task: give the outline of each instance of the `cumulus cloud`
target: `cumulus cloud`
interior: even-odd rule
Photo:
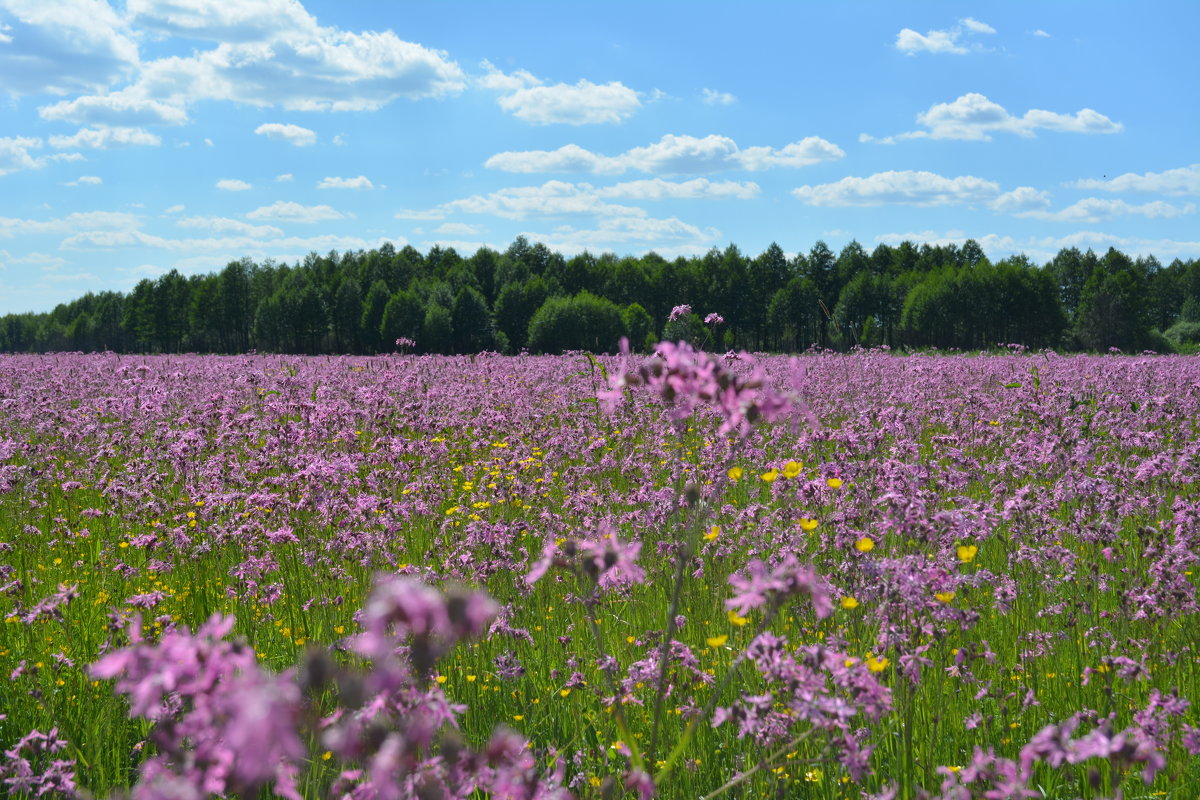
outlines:
[[[1161,172],[1125,173],[1112,179],[1087,179],[1076,181],[1069,185],[1077,188],[1115,192],[1145,192],[1176,196],[1181,195],[1200,195],[1200,164],[1194,164],[1189,166],[1171,169]]]
[[[925,206],[960,204],[991,201],[1000,195],[1000,186],[995,182],[972,176],[961,176],[949,178],[928,171],[886,171],[866,177],[847,177],[833,183],[801,186],[791,193],[806,204],[816,206],[868,206],[890,204]]]
[[[693,199],[723,197],[738,199],[752,199],[760,194],[760,186],[755,182],[711,181],[705,178],[700,178],[679,182],[666,181],[660,178],[624,182],[601,188],[595,190],[597,196],[604,198],[623,198],[640,200]],[[589,184],[577,184],[582,187]]]
[[[293,201],[278,201],[270,205],[258,208],[246,214],[247,219],[270,221],[306,223],[343,219],[344,215],[328,205],[305,206]]]
[[[528,239],[544,243],[553,250],[570,255],[586,250],[604,249],[619,246],[634,253],[652,250],[664,255],[698,255],[708,250],[722,235],[716,228],[701,228],[673,217],[663,219],[644,216],[628,217],[617,217],[599,219],[596,227],[579,229],[571,226],[561,226],[550,232],[522,232]]]
[[[1014,216],[1057,222],[1096,223],[1127,215],[1139,215],[1151,219],[1170,219],[1196,212],[1196,206],[1190,203],[1182,206],[1178,206],[1162,201],[1155,201],[1137,205],[1120,200],[1099,198],[1085,198],[1058,211],[1034,210],[1020,212]]]
[[[283,231],[277,227],[265,225],[253,225],[239,220],[221,217],[212,217],[194,216],[179,219],[175,225],[184,228],[194,228],[207,230],[217,233],[235,234],[256,237],[277,237],[283,235]]]
[[[52,3],[41,0],[6,0],[1,17],[4,37],[0,51],[0,89],[12,95],[65,94],[86,91],[99,91],[130,75],[137,65],[139,58],[136,40],[123,19],[104,0],[58,0]]]
[[[590,186],[559,181],[550,181],[540,186],[516,187],[506,188],[486,194],[478,194],[443,204],[440,208],[442,212],[461,212],[475,214],[485,214],[510,219],[524,219],[528,217],[548,217],[570,215],[638,216],[646,213],[638,207],[610,203],[599,197]]]
[[[317,188],[322,189],[349,189],[353,190],[370,189],[374,188],[373,184],[366,176],[360,175],[353,178],[331,177],[325,177],[318,183]]]
[[[485,231],[486,227],[482,225],[472,224],[457,222],[446,222],[436,228],[432,233],[436,234],[462,236],[475,236]]]
[[[49,144],[53,147],[61,149],[76,148],[105,149],[116,147],[139,146],[159,146],[162,138],[141,128],[98,126],[100,127],[82,128],[72,135],[57,135],[49,137]]]
[[[276,176],[275,179],[276,182],[292,182],[294,179],[294,175],[290,173],[285,173]]]
[[[446,213],[440,209],[422,210],[402,209],[394,214],[394,218],[406,220],[423,220],[423,221],[444,219]]]
[[[497,101],[501,109],[520,119],[537,125],[558,124],[580,125],[620,123],[638,111],[642,105],[642,94],[615,80],[602,85],[583,79],[574,84],[560,83],[549,85],[524,69],[506,74],[487,61],[483,61],[485,73],[474,80],[477,86],[502,93]]]
[[[1001,213],[1013,213],[1044,209],[1049,207],[1051,201],[1049,193],[1043,190],[1038,190],[1032,187],[1022,186],[998,196],[991,204],[992,210]]]
[[[269,140],[285,142],[298,147],[313,145],[318,138],[314,131],[294,124],[266,123],[257,127],[254,132],[257,135],[265,135]]]
[[[1048,262],[1062,248],[1092,249],[1101,251],[1114,246],[1133,257],[1155,255],[1160,258],[1177,256],[1190,257],[1200,251],[1200,240],[1153,239],[1121,236],[1109,233],[1086,230],[1060,236],[1030,237],[1019,239],[1010,235],[986,233],[969,236],[963,230],[940,231],[926,230],[913,232],[881,234],[875,237],[875,242],[894,246],[906,241],[935,245],[962,244],[969,238],[979,243],[990,258],[997,259],[1022,252],[1037,262]]]
[[[41,138],[31,137],[1,137],[0,142],[0,176],[23,170],[39,168],[45,165],[46,158],[33,155],[30,151],[40,149],[44,146]]]
[[[979,93],[968,93],[949,103],[940,103],[917,115],[916,120],[924,129],[878,139],[868,134],[860,134],[859,141],[891,144],[903,140],[927,138],[990,141],[992,132],[1003,132],[1031,138],[1039,129],[1070,133],[1099,134],[1111,134],[1123,131],[1123,125],[1090,108],[1084,108],[1070,115],[1037,109],[1028,110],[1021,116],[1014,116],[1001,106]]]
[[[536,124],[567,124],[574,125],[619,123],[633,115],[641,106],[639,93],[616,81],[598,85],[582,79],[573,85],[562,83],[549,86],[537,86],[519,89],[498,99],[498,103],[503,110],[522,120]]]
[[[897,35],[895,47],[907,55],[914,55],[919,52],[956,54],[960,55],[968,53],[973,49],[978,49],[978,45],[964,42],[964,37],[981,34],[995,34],[996,30],[986,23],[968,17],[959,21],[958,25],[946,30],[929,30],[925,35],[909,28],[904,28]]]
[[[220,179],[215,183],[216,188],[225,191],[244,191],[249,190],[253,187],[250,183],[237,179]]]
[[[598,188],[588,183],[574,183],[552,180],[537,186],[510,187],[449,202],[427,212],[404,212],[397,217],[409,219],[437,219],[454,212],[491,215],[509,219],[579,215],[612,216],[627,218],[646,216],[646,211],[642,208],[612,201],[628,200],[639,201],[715,198],[749,199],[758,195],[760,189],[757,184],[701,179],[679,182],[655,179],[625,182]]]
[[[776,167],[799,167],[837,159],[845,156],[841,148],[819,137],[809,137],[778,149],[766,146],[756,146],[742,149],[729,137],[711,135],[701,138],[685,135],[667,134],[654,144],[634,148],[615,156],[599,155],[574,144],[569,144],[552,151],[539,150],[502,152],[492,156],[485,163],[485,167],[511,172],[585,172],[597,174],[619,174],[629,170],[663,174],[698,174],[730,169],[761,170]]]
[[[103,183],[103,179],[97,176],[84,175],[75,180],[66,183],[63,185],[70,186],[99,185]]]
[[[147,98],[127,89],[110,94],[83,96],[74,99],[40,107],[38,111],[41,118],[50,121],[61,121],[87,125],[96,125],[120,128],[137,128],[147,125],[179,125],[188,121],[186,110],[181,105]]]
[[[93,211],[72,213],[64,217],[45,220],[0,217],[0,239],[23,235],[66,233],[78,231],[93,231],[116,232],[135,230],[139,225],[138,217],[124,212]]]
[[[138,63],[135,46],[127,63],[135,66],[133,83],[115,95],[98,94],[47,107],[47,113],[98,123],[104,115],[114,116],[125,125],[143,124],[156,114],[163,123],[183,121],[187,106],[203,100],[228,101],[265,108],[280,107],[290,110],[325,111],[375,110],[399,98],[417,99],[459,92],[465,85],[465,74],[445,53],[400,39],[391,30],[354,32],[319,25],[297,0],[244,0],[235,4],[213,0],[128,0],[125,19],[141,28],[202,43],[187,56],[172,56]],[[56,9],[63,4],[24,3]],[[79,5],[86,0],[68,0]]]
[[[704,103],[711,105],[729,105],[736,102],[736,98],[733,94],[726,92],[722,92],[705,87],[702,91],[702,98]]]

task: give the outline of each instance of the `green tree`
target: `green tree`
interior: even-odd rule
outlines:
[[[381,335],[381,326],[385,309],[392,295],[387,284],[382,279],[378,279],[371,286],[362,305],[362,309],[359,325],[359,338],[368,353],[380,353],[391,348],[384,348],[384,342]]]
[[[417,340],[418,346],[423,352],[447,354],[453,352],[453,325],[451,311],[440,304],[434,302],[426,310],[422,328],[421,335]]]
[[[584,291],[572,297],[561,296],[551,297],[536,311],[529,323],[528,342],[530,349],[536,352],[555,353],[571,350],[581,350],[593,352],[615,352],[625,329],[620,308],[611,301]]]

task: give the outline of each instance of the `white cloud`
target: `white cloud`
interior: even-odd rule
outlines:
[[[317,28],[316,22],[296,0],[240,0],[234,3],[217,0],[128,0],[126,4],[127,12],[132,20],[145,27],[172,36],[211,41],[253,42],[267,39],[281,31],[314,34]]]
[[[350,189],[354,190],[369,189],[373,189],[374,185],[367,177],[360,175],[354,178],[328,177],[323,178],[317,185],[317,189]]]
[[[562,83],[547,86],[544,81],[525,70],[505,73],[486,60],[480,64],[487,71],[473,80],[476,86],[503,93],[497,101],[501,109],[525,121],[540,125],[553,124],[568,124],[572,125],[620,123],[641,109],[641,94],[617,81],[598,85],[582,78],[574,85]]]
[[[736,102],[736,98],[733,94],[726,92],[722,92],[705,87],[702,91],[702,98],[704,103],[712,105],[729,105]]]
[[[13,95],[64,94],[82,91],[98,91],[129,75],[138,63],[138,49],[134,36],[119,15],[103,0],[6,0],[4,7],[7,16],[0,56],[0,90]]]
[[[997,29],[987,24],[969,17],[961,20],[961,25],[972,33],[995,34]]]
[[[180,213],[185,210],[185,206],[181,204],[177,204],[171,206],[164,210],[164,214],[169,215]]]
[[[276,182],[292,182],[295,176],[290,173],[285,173],[276,176],[275,179]]]
[[[2,137],[0,141],[0,176],[27,169],[35,169],[44,166],[47,162],[45,156],[33,156],[29,150],[36,150],[44,147],[41,138],[29,137]]]
[[[992,210],[1001,213],[1010,213],[1023,212],[1048,208],[1050,204],[1050,196],[1048,192],[1027,186],[1022,186],[996,197],[991,204]]]
[[[553,124],[568,124],[572,125],[620,123],[634,114],[641,107],[640,94],[616,81],[598,85],[582,79],[573,85],[561,83],[550,86],[535,86],[518,89],[497,99],[501,109],[525,121],[540,125]]]
[[[182,108],[203,100],[228,101],[260,107],[281,107],[288,110],[327,111],[375,110],[397,99],[435,97],[459,91],[466,85],[463,71],[442,52],[400,39],[390,30],[355,33],[321,25],[295,0],[246,0],[235,3],[208,0],[128,0],[127,19],[141,27],[172,36],[214,43],[210,49],[197,48],[188,56],[171,56],[140,63],[136,81],[126,89],[131,95]]]
[[[505,73],[497,68],[489,60],[483,60],[480,65],[487,71],[484,75],[475,78],[475,83],[482,88],[505,92],[512,92],[533,86],[542,85],[543,81],[525,70],[518,70],[512,73]]]
[[[735,141],[725,136],[711,135],[701,138],[685,135],[666,134],[655,144],[633,148],[617,156],[607,156],[594,153],[574,144],[565,145],[553,151],[514,151],[498,153],[485,162],[486,167],[511,172],[589,172],[597,174],[619,174],[631,169],[650,173],[669,174],[695,174],[731,169],[761,170],[776,167],[800,167],[844,157],[842,149],[819,137],[809,137],[777,149],[765,146],[755,146],[740,150]]]
[[[914,55],[919,52],[944,53],[961,55],[969,52],[973,49],[980,49],[978,45],[970,46],[962,42],[963,37],[978,34],[995,34],[996,30],[986,23],[968,17],[959,21],[959,24],[947,30],[930,30],[924,35],[910,28],[904,28],[898,34],[894,47],[908,55]]]
[[[327,205],[305,206],[292,201],[277,201],[271,205],[258,208],[246,214],[247,219],[283,222],[314,223],[320,221],[343,219],[345,215]]]
[[[779,150],[761,146],[747,148],[739,153],[737,159],[746,169],[757,171],[777,167],[801,167],[842,158],[845,154],[841,148],[819,137],[808,137],[803,140],[789,144]]]
[[[621,173],[626,167],[620,163],[620,159],[598,155],[575,144],[568,144],[551,151],[540,150],[526,151],[509,151],[496,154],[486,160],[484,167],[510,172],[526,173],[543,172],[587,172],[605,174]]]
[[[698,178],[681,182],[672,182],[657,178],[652,179],[623,182],[596,190],[596,196],[603,198],[625,198],[638,200],[693,199],[716,197],[731,197],[737,199],[752,199],[760,194],[760,186],[754,182],[712,181],[705,178]]]
[[[865,178],[847,177],[833,183],[812,186],[806,185],[793,190],[792,194],[806,204],[816,206],[867,206],[889,204],[928,206],[971,203],[991,201],[1000,195],[1000,186],[995,182],[972,176],[949,178],[928,171],[886,171]]]
[[[286,142],[294,146],[309,146],[316,142],[317,136],[314,131],[294,124],[267,123],[257,126],[254,132],[257,135],[265,135],[269,140]]]
[[[103,183],[103,179],[97,176],[84,175],[73,181],[68,182],[63,185],[70,186],[99,185]]]
[[[180,105],[147,98],[129,90],[124,90],[110,94],[83,96],[71,100],[40,107],[38,111],[41,119],[122,128],[135,128],[150,124],[173,125],[184,124],[188,119],[186,110]]]
[[[923,35],[909,28],[904,28],[899,33],[895,44],[896,48],[910,55],[920,52],[964,54],[970,51],[966,48],[956,44],[957,36],[947,31],[930,30],[927,34]]]
[[[867,134],[861,134],[858,141],[891,144],[901,140],[924,138],[990,141],[992,132],[1005,132],[1031,138],[1038,129],[1072,133],[1103,134],[1119,133],[1124,126],[1089,108],[1085,108],[1072,114],[1062,114],[1033,108],[1018,118],[1001,106],[980,93],[968,93],[949,103],[940,103],[917,115],[916,120],[925,130],[912,131],[878,139]]]
[[[262,225],[254,225],[238,220],[220,217],[209,217],[195,216],[180,219],[176,222],[177,226],[185,228],[196,228],[208,230],[218,233],[229,233],[261,238],[262,237],[278,237],[283,235],[283,231],[277,227]]]
[[[482,225],[476,225],[458,222],[446,222],[434,229],[433,233],[438,234],[464,236],[475,236],[485,231],[486,227]]]
[[[641,216],[631,217],[617,217],[599,219],[596,227],[591,229],[579,229],[569,226],[562,226],[548,233],[522,232],[528,239],[546,244],[550,249],[570,255],[586,250],[608,249],[618,247],[640,253],[652,250],[665,255],[696,255],[704,252],[722,236],[716,228],[701,228],[673,217],[662,219]]]
[[[1032,210],[1018,213],[1014,216],[1057,222],[1094,223],[1106,221],[1122,215],[1139,215],[1151,219],[1170,219],[1196,212],[1196,206],[1190,203],[1183,206],[1177,206],[1161,201],[1155,201],[1137,205],[1130,204],[1121,200],[1097,198],[1086,198],[1058,211]]]
[[[445,212],[439,209],[425,210],[420,210],[402,209],[394,214],[394,218],[405,220],[440,220],[445,218]]]
[[[250,183],[237,179],[220,179],[215,184],[216,188],[225,191],[245,191],[253,188]]]
[[[1051,34],[1041,29],[1037,29],[1033,31],[1031,35],[1036,37],[1043,38],[1051,38]]]
[[[127,231],[134,230],[139,226],[138,217],[124,212],[92,211],[71,213],[65,217],[47,220],[37,220],[0,217],[0,238],[11,238],[15,236],[63,233],[72,233],[78,231]]]
[[[1183,195],[1200,195],[1200,164],[1193,164],[1189,166],[1171,169],[1159,173],[1147,172],[1143,174],[1126,173],[1109,180],[1095,179],[1077,180],[1070,185],[1077,188],[1115,192],[1148,192],[1174,196]]]
[[[875,242],[894,246],[904,241],[934,245],[961,244],[969,238],[975,239],[993,260],[1023,252],[1036,262],[1044,263],[1052,259],[1059,250],[1072,247],[1102,251],[1114,246],[1132,257],[1154,255],[1160,258],[1195,257],[1200,251],[1200,241],[1135,238],[1094,231],[1082,231],[1061,236],[1031,237],[1020,239],[1007,235],[989,233],[970,236],[960,230],[941,232],[927,230],[916,232],[883,234],[875,237]]]
[[[49,137],[49,144],[58,149],[77,148],[107,149],[113,147],[136,146],[159,146],[162,138],[141,128],[100,126],[91,128],[82,128],[71,136],[57,135]]]
[[[462,212],[476,214],[487,214],[509,219],[524,219],[532,216],[537,217],[571,215],[640,216],[646,213],[640,208],[604,202],[587,184],[575,184],[559,181],[549,181],[539,186],[505,188],[485,195],[475,195],[443,204],[440,208],[443,212]]]
[[[586,215],[629,218],[646,216],[645,209],[610,201],[617,200],[651,201],[669,199],[725,198],[748,199],[757,196],[760,190],[758,184],[700,179],[678,182],[653,179],[626,182],[599,188],[587,183],[574,183],[552,180],[537,186],[509,187],[484,195],[479,194],[446,203],[428,212],[403,212],[396,217],[408,219],[439,219],[450,213],[488,214],[508,219]]]

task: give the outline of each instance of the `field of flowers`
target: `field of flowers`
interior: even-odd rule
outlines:
[[[882,352],[784,357],[712,356],[665,344],[657,357],[239,357],[68,355],[0,356],[0,675],[0,779],[8,796],[254,797],[522,797],[1085,798],[1200,798],[1200,640],[1196,587],[1200,541],[1200,359],[1150,356],[897,356]]]

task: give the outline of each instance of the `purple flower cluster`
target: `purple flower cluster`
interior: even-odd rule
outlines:
[[[75,797],[77,791],[75,771],[76,760],[54,757],[67,747],[67,741],[59,735],[57,728],[52,728],[47,734],[34,729],[24,736],[12,747],[3,751],[3,760],[0,764],[0,782],[9,796],[19,796],[23,794],[33,797]]]

